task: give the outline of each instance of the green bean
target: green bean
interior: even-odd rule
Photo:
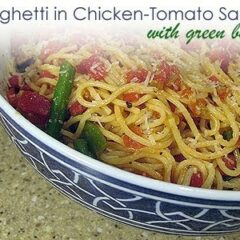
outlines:
[[[81,152],[81,153],[93,158],[96,158],[96,156],[90,151],[86,140],[82,139],[78,139],[74,141],[74,149],[80,152]]]
[[[69,98],[72,90],[73,82],[75,74],[75,69],[69,62],[65,61],[64,61],[60,68],[59,78],[54,92],[53,102],[51,108],[50,116],[46,130],[47,134],[57,139],[59,139],[60,135],[60,132],[64,122],[67,110],[67,106],[69,102]]]
[[[87,141],[87,143],[91,151],[92,152],[99,158],[102,153],[106,148],[107,146],[107,142],[104,136],[100,130],[99,127],[94,124],[94,123],[87,121],[83,129],[81,136],[83,138]]]

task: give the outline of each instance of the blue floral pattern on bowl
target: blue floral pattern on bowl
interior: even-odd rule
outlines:
[[[220,201],[186,197],[148,189],[113,178],[88,167],[61,154],[52,148],[41,142],[27,131],[21,127],[14,121],[0,108],[0,121],[7,132],[11,139],[33,167],[52,184],[63,193],[81,204],[106,216],[128,224],[146,229],[162,232],[189,235],[206,235],[230,232],[239,231],[240,227],[240,201],[234,202]]]

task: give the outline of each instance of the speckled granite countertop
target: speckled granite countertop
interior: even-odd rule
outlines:
[[[88,239],[121,240],[156,240],[154,239],[169,240],[183,239],[190,240],[235,240],[240,239],[240,233],[223,236],[207,237],[189,237],[168,235],[150,232],[128,226],[106,218],[75,203],[64,196],[57,191],[33,170],[21,156],[17,149],[9,140],[2,128],[0,126],[0,240],[35,240],[33,239],[48,240],[52,239],[59,240],[83,240]]]

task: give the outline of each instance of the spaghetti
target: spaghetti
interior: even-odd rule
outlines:
[[[61,133],[64,142],[72,147],[75,140],[80,138],[84,127],[87,121],[93,122],[98,125],[101,132],[107,140],[107,147],[99,158],[104,162],[122,169],[156,179],[179,184],[207,188],[240,190],[239,140],[240,114],[240,97],[239,56],[238,51],[233,51],[234,43],[227,43],[224,47],[219,44],[208,44],[203,42],[195,46],[194,42],[190,47],[183,46],[178,42],[163,42],[158,46],[149,42],[145,42],[138,40],[115,39],[85,41],[81,39],[76,42],[68,40],[56,40],[38,44],[42,55],[38,54],[35,63],[27,67],[21,77],[28,88],[46,98],[52,100],[54,90],[58,80],[59,66],[63,60],[68,60],[76,69],[77,73],[74,80],[73,88],[68,106],[70,115],[64,123]]]

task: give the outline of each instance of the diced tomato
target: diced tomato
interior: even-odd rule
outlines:
[[[228,72],[228,68],[230,60],[230,58],[229,54],[225,49],[221,48],[216,48],[218,49],[214,49],[208,54],[210,55],[208,55],[211,62],[219,61],[221,65],[220,66],[222,70],[226,73]]]
[[[198,99],[195,101],[190,103],[189,106],[190,110],[192,111],[193,115],[197,117],[201,114],[201,110],[207,105],[207,101],[205,99],[201,98],[199,99]]]
[[[230,93],[229,89],[225,87],[219,87],[217,90],[218,95],[221,100],[224,101],[226,100]]]
[[[103,80],[106,75],[106,67],[102,60],[101,60],[99,55],[93,55],[87,59],[83,60],[81,63],[76,66],[76,71],[79,73],[83,74],[87,74],[89,75],[96,80]]]
[[[171,72],[170,67],[170,65],[165,61],[161,61],[161,63],[159,65],[159,69],[157,73],[155,75],[153,80],[156,80],[164,85],[169,79],[170,77]]]
[[[185,98],[189,98],[193,93],[193,92],[191,88],[187,88],[183,89],[180,93],[181,97]]]
[[[43,78],[55,78],[57,77],[48,71],[41,71],[40,74],[40,76],[38,77]]]
[[[208,78],[211,82],[215,84],[219,83],[219,79],[215,76],[213,75]]]
[[[19,97],[18,96],[17,110],[24,116],[34,124],[40,127],[43,127],[47,122],[50,110],[51,105],[50,100],[49,100],[43,96],[42,96],[35,92],[29,91],[23,91]]]
[[[40,55],[40,59],[43,61],[50,55],[57,52],[65,46],[65,43],[55,40],[50,42],[49,42],[46,47],[43,48]]]
[[[16,92],[14,88],[11,88],[7,90],[6,94],[8,101],[12,107],[13,106],[15,108],[17,107],[18,99]]]
[[[234,154],[228,154],[228,155],[227,157],[223,157],[223,161],[224,161],[226,167],[231,170],[235,170],[237,167],[237,162],[235,157]]]
[[[72,116],[76,116],[81,114],[86,111],[87,108],[82,105],[77,101],[75,102],[70,106],[69,111],[71,115]]]
[[[203,184],[203,177],[201,173],[202,172],[196,172],[198,173],[193,173],[191,179],[190,186],[197,187],[201,187]]]
[[[9,86],[12,88],[16,89],[20,89],[20,88],[22,84],[22,80],[20,76],[18,75],[14,75],[10,77],[8,81],[9,82]]]
[[[177,79],[169,81],[166,83],[166,86],[175,91],[179,91],[181,88],[181,82],[182,82],[180,78],[177,78]]]
[[[130,127],[129,125],[130,130],[134,132],[136,134],[140,136],[144,135],[143,134],[143,132],[141,128],[135,125],[131,125]]]
[[[123,141],[125,146],[129,148],[138,149],[145,147],[140,143],[132,139],[126,135],[123,135]],[[141,128],[135,125],[132,125],[129,127],[131,131],[132,131],[136,134],[140,136],[144,135],[143,134],[143,132]]]
[[[133,82],[140,83],[145,81],[147,77],[148,73],[149,72],[145,69],[140,69],[136,70],[132,70],[126,73],[126,78],[128,83]]]
[[[154,81],[156,82],[158,88],[161,89],[165,87],[165,86],[172,89],[176,91],[179,91],[181,86],[181,83],[180,72],[176,65],[169,65],[166,61],[162,61],[159,66],[159,70],[156,73],[153,80]]]
[[[200,109],[197,108],[197,102],[195,101],[196,102],[192,102],[188,105],[190,109],[194,116],[196,116],[200,114]]]
[[[122,140],[123,138],[124,145],[129,148],[138,149],[145,147],[140,143],[132,139],[126,135],[123,135]]]
[[[123,98],[124,101],[129,102],[135,102],[139,100],[141,96],[140,94],[134,92],[130,92],[130,93],[123,94],[122,98]]]

